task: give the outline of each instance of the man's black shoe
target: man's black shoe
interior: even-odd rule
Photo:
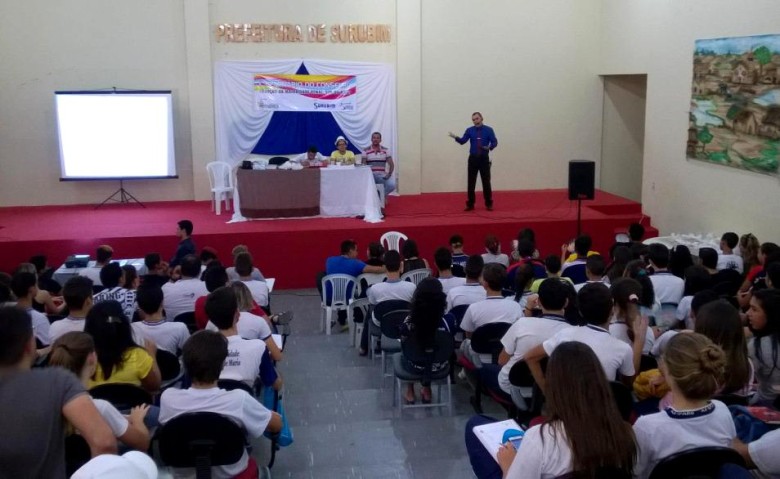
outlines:
[[[474,207],[470,205],[467,205],[464,209],[464,211],[470,211],[474,210]]]

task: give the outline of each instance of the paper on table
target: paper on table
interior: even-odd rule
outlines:
[[[515,429],[520,430],[521,428],[515,420],[509,419],[507,420],[473,427],[474,433],[494,459],[496,459],[498,451],[502,443],[504,432],[508,429]]]
[[[273,337],[274,342],[281,352],[283,348],[283,338],[281,334],[272,334],[272,339]]]

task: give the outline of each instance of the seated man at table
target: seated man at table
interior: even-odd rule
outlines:
[[[308,148],[307,152],[306,152],[294,157],[289,161],[293,163],[298,163],[305,167],[312,166],[312,163],[316,163],[328,161],[318,151],[317,147],[312,145]]]
[[[351,165],[355,164],[355,156],[353,152],[347,149],[348,143],[344,136],[338,136],[335,142],[335,145],[337,149],[332,152],[330,156],[331,160],[335,162],[340,165]]]
[[[396,187],[395,181],[393,177],[394,163],[391,155],[389,149],[381,145],[382,135],[378,131],[371,134],[371,146],[363,151],[362,155],[364,163],[370,166],[374,177],[375,183],[384,185],[386,195],[394,191]]]

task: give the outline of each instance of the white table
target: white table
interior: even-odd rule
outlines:
[[[53,279],[62,285],[70,278],[79,275],[79,273],[85,269],[94,267],[97,261],[89,261],[87,268],[67,268],[63,263],[53,274]],[[138,272],[139,276],[145,274],[146,268],[144,262],[144,258],[136,258],[132,259],[126,259],[112,260],[117,262],[122,266],[129,264],[134,266]]]
[[[354,167],[348,166],[346,167],[330,167],[321,169],[320,204],[320,211],[322,216],[333,217],[345,217],[364,216],[364,220],[371,223],[381,221],[381,207],[373,174],[369,166],[360,166]]]

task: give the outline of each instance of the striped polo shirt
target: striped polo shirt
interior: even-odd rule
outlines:
[[[385,146],[380,146],[378,150],[374,150],[372,146],[362,152],[367,165],[371,167],[372,172],[386,174],[386,166],[387,158],[391,156],[389,151]]]

